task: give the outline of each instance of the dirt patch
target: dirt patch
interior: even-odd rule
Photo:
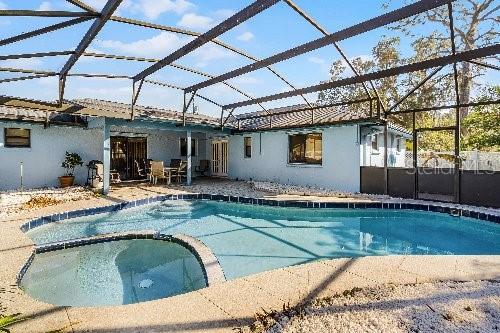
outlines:
[[[59,204],[64,202],[73,201],[86,200],[95,197],[95,193],[81,186],[73,186],[75,187],[61,188],[50,188],[36,189],[24,191],[12,191],[0,193],[0,217],[16,213],[20,211],[28,211]]]
[[[42,195],[40,196],[34,196],[29,199],[30,200],[26,202],[20,207],[23,209],[34,209],[55,205],[61,203],[62,201],[49,196]]]

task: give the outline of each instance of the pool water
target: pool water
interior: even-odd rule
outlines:
[[[500,225],[485,221],[439,213],[408,210],[354,209],[315,209],[272,207],[209,201],[167,201],[160,203],[115,212],[68,220],[50,224],[29,231],[28,235],[38,244],[115,232],[149,229],[157,230],[165,234],[186,234],[197,238],[207,245],[218,258],[227,279],[231,279],[276,268],[305,263],[324,258],[355,257],[374,255],[407,254],[500,254]]]
[[[140,239],[107,242],[37,254],[21,282],[21,287],[32,297],[51,304],[62,306],[96,306],[128,304],[158,299],[200,289],[206,286],[203,270],[194,255],[181,245],[165,241]]]

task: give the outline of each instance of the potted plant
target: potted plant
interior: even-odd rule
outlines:
[[[82,166],[83,164],[81,157],[76,153],[72,153],[66,152],[64,161],[63,161],[61,166],[66,170],[66,174],[64,176],[60,176],[59,179],[61,187],[68,187],[73,185],[74,181],[74,171],[77,166]]]

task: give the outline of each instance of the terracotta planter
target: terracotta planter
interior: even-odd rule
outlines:
[[[61,176],[59,177],[60,185],[63,188],[72,186],[74,182],[74,176]]]

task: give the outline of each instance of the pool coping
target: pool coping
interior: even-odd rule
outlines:
[[[394,210],[395,209],[402,209],[443,213],[458,216],[468,217],[496,223],[500,223],[500,209],[470,206],[439,202],[412,201],[408,199],[398,200],[382,200],[370,202],[362,201],[336,201],[336,202],[324,201],[278,200],[226,195],[197,193],[192,193],[188,194],[172,194],[155,196],[137,200],[127,201],[115,204],[75,210],[43,216],[32,219],[20,226],[21,230],[25,232],[49,223],[57,222],[68,219],[88,216],[106,213],[116,212],[122,210],[170,200],[201,200],[238,203],[265,206],[299,208],[312,208],[365,209],[369,208]]]
[[[122,240],[145,239],[173,242],[182,246],[189,250],[195,257],[199,263],[202,269],[207,287],[219,284],[226,281],[224,273],[218,259],[208,246],[201,241],[191,236],[183,234],[169,235],[160,233],[153,230],[142,230],[136,231],[103,234],[95,236],[45,244],[35,246],[31,254],[17,275],[16,278],[17,285],[20,286],[21,281],[32,263],[37,254],[55,251],[89,245]]]
[[[253,322],[255,314],[262,311],[262,308],[280,310],[284,304],[295,304],[311,291],[317,290],[327,297],[357,287],[362,288],[384,284],[409,284],[439,281],[457,281],[500,280],[499,271],[500,255],[450,255],[446,256],[401,255],[399,256],[369,257],[333,259],[267,271],[228,281],[224,283],[192,292],[158,300],[120,306],[83,308],[75,307],[66,307],[60,308],[35,300],[22,291],[7,294],[12,310],[34,317],[33,321],[20,322],[14,328],[24,332],[36,332],[54,330],[64,326],[78,325],[77,331],[117,332],[122,330],[139,331],[152,327],[160,327],[170,330],[231,332],[245,324]],[[19,268],[23,265],[34,246],[27,236],[18,228],[29,218],[24,218],[11,228],[7,228],[4,236],[17,241],[22,239],[22,247],[13,249],[15,256],[0,252],[5,267],[13,266],[8,272],[2,286],[15,285],[15,278]],[[401,208],[401,204],[433,204],[455,208],[455,204],[425,202],[421,203],[414,200],[385,199],[382,203],[393,204],[395,208]],[[462,205],[462,209],[478,210],[476,212],[495,216],[499,215],[500,210]],[[308,204],[310,208],[331,208],[316,202]],[[350,208],[356,208],[356,202],[350,201]],[[332,282],[326,286],[323,282],[327,280]],[[8,246],[13,246],[18,243],[11,242]],[[47,315],[39,316],[41,310]],[[346,262],[354,262],[349,267]],[[184,199],[182,195],[177,199]]]

